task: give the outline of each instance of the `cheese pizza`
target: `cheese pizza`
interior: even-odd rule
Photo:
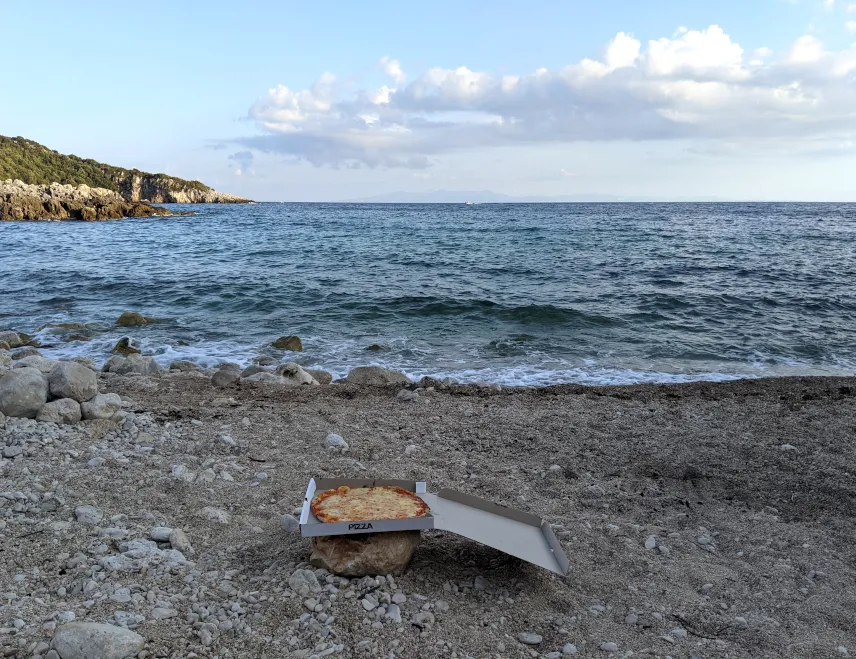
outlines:
[[[329,523],[354,521],[403,519],[423,517],[430,511],[426,503],[415,494],[400,487],[388,486],[363,487],[351,488],[346,486],[340,487],[322,492],[315,497],[311,506],[312,513],[322,522]]]

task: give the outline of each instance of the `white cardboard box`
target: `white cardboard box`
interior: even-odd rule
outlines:
[[[569,561],[547,522],[534,515],[446,488],[437,493],[427,493],[426,482],[383,479],[355,479],[319,478],[310,480],[301,512],[300,527],[303,537],[386,532],[404,530],[438,529],[457,534],[562,575],[568,574]],[[333,523],[323,523],[311,513],[311,503],[317,492],[335,488],[344,485],[351,487],[397,486],[417,494],[430,507],[430,514],[425,517],[399,520],[367,520]]]

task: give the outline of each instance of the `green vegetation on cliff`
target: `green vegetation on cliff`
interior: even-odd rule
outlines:
[[[151,174],[133,169],[125,169],[101,163],[91,159],[83,159],[74,155],[64,155],[49,149],[36,142],[20,137],[13,138],[0,136],[0,181],[7,179],[18,179],[29,184],[42,184],[59,183],[104,188],[125,194],[125,190],[119,185],[130,177],[138,176],[156,179],[164,187],[171,190],[197,190],[202,192],[209,191],[209,187],[198,181],[189,181],[162,174]]]

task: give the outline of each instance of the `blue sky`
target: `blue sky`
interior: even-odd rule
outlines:
[[[510,2],[356,3],[215,2],[79,3],[0,0],[4,47],[0,53],[0,134],[26,136],[57,150],[116,164],[201,179],[216,188],[262,200],[340,200],[404,191],[485,190],[528,196],[595,194],[685,198],[856,200],[856,44],[856,0],[629,1],[514,3]]]

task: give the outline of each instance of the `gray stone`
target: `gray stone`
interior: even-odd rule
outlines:
[[[88,401],[98,393],[98,384],[95,372],[83,365],[73,362],[58,362],[51,371],[48,377],[50,395],[54,398],[69,399],[79,402]]]
[[[2,451],[2,455],[4,458],[11,459],[20,455],[23,454],[23,448],[20,446],[5,446]]]
[[[222,509],[208,506],[198,510],[198,516],[211,521],[221,524],[229,524],[231,520],[231,514]]]
[[[193,551],[191,544],[185,533],[184,533],[182,529],[173,529],[168,539],[172,548],[185,553],[189,553]]]
[[[290,588],[299,595],[304,596],[313,593],[319,593],[322,589],[318,581],[317,577],[313,571],[304,569],[298,569],[289,577],[288,582]]]
[[[532,632],[520,632],[517,637],[520,642],[526,645],[536,645],[540,644],[543,640],[542,636],[536,633]]]
[[[605,642],[599,645],[599,649],[606,652],[618,652],[618,645],[613,642]]]
[[[138,354],[131,354],[120,364],[111,368],[110,372],[120,375],[129,375],[156,376],[162,374],[163,370],[152,357]]]
[[[417,392],[406,389],[402,389],[397,395],[397,399],[402,402],[414,402],[418,400],[419,396]]]
[[[20,337],[16,332],[12,331],[0,331],[0,342],[4,342],[11,348],[16,348],[22,345],[22,341]]]
[[[83,419],[89,420],[96,419],[108,419],[121,410],[122,402],[118,394],[112,393],[106,394],[99,394],[95,396],[90,400],[81,404],[82,415]]]
[[[405,594],[401,593],[395,593],[391,599],[393,603],[398,604],[402,604],[406,602],[407,598]]]
[[[422,627],[431,625],[435,622],[435,618],[433,614],[427,611],[422,611],[415,614],[412,619],[412,623],[417,626]]]
[[[570,643],[566,643],[562,649],[562,653],[567,655],[576,654],[578,651],[576,645]]]
[[[654,550],[657,546],[657,541],[655,536],[651,535],[646,538],[644,545],[646,550]]]
[[[102,372],[112,372],[112,370],[120,365],[125,362],[125,357],[118,355],[114,355],[104,364],[102,368]]]
[[[199,366],[192,362],[185,360],[176,360],[171,362],[169,366],[169,370],[174,371],[185,372],[197,370],[201,370]]]
[[[80,506],[75,509],[75,515],[77,520],[82,523],[93,525],[98,524],[103,519],[104,515],[103,511],[93,506]]]
[[[389,620],[396,624],[401,624],[401,613],[400,608],[397,604],[393,603],[388,605],[386,611],[385,615],[385,619]]]
[[[81,407],[78,401],[70,398],[62,398],[48,403],[43,406],[36,417],[37,421],[44,422],[51,422],[59,424],[74,424],[79,422],[82,417]]]
[[[0,412],[8,416],[31,418],[35,418],[48,399],[48,383],[41,372],[34,368],[26,367],[10,371],[0,379]]]
[[[274,373],[266,371],[260,371],[244,378],[249,382],[255,382],[274,383],[283,385],[287,384],[284,378]]]
[[[296,352],[302,352],[303,349],[301,340],[298,336],[293,335],[289,336],[283,336],[278,338],[271,344],[274,348]]]
[[[326,441],[327,448],[337,451],[346,451],[349,447],[348,443],[341,436],[337,434],[332,433],[327,436]]]
[[[37,369],[44,375],[48,375],[59,362],[42,357],[38,355],[31,355],[17,360],[14,364],[14,368],[21,368],[28,367]]]
[[[286,533],[296,533],[299,528],[299,520],[293,516],[289,514],[284,514],[281,519],[283,527]]]
[[[152,528],[149,533],[149,538],[154,541],[161,542],[165,542],[169,541],[170,536],[174,530],[168,527],[158,526]]]
[[[170,608],[161,607],[157,607],[151,610],[151,618],[155,620],[162,620],[172,618],[178,616],[178,611],[174,609]]]
[[[327,371],[318,369],[303,369],[311,376],[321,385],[327,385],[331,383],[333,379],[333,374]]]
[[[288,362],[277,367],[276,373],[285,379],[284,384],[289,386],[312,385],[317,385],[319,384],[310,374],[297,364],[292,362]]]
[[[411,380],[403,373],[397,371],[376,366],[367,366],[363,367],[356,367],[349,372],[345,379],[349,383],[361,385],[370,385],[379,386],[395,384],[409,384]]]
[[[212,385],[223,388],[236,384],[240,378],[240,371],[230,368],[221,368],[211,378]]]
[[[261,366],[255,364],[250,366],[241,371],[240,376],[242,378],[247,378],[258,373],[269,372],[269,371]]]
[[[143,637],[130,630],[106,624],[73,622],[62,626],[58,629],[51,644],[53,649],[59,654],[62,659],[124,659],[135,656],[143,649],[145,641]]]

